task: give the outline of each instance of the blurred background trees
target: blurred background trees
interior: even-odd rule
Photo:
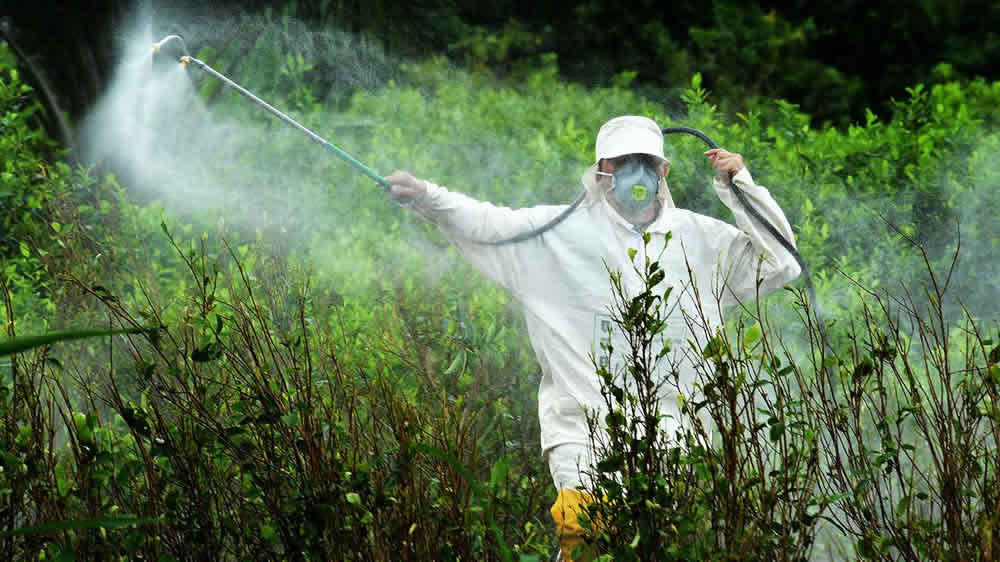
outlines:
[[[443,54],[456,63],[508,76],[536,63],[543,54],[555,54],[562,77],[593,86],[610,85],[614,80],[631,79],[631,87],[659,94],[665,103],[680,106],[674,95],[698,71],[724,110],[739,111],[761,98],[781,98],[798,105],[818,123],[841,125],[864,120],[865,108],[886,115],[889,99],[906,97],[905,87],[980,76],[994,80],[1000,71],[993,63],[1000,53],[1000,5],[986,0],[928,0],[899,3],[873,3],[850,0],[826,6],[799,0],[788,2],[654,2],[646,0],[625,5],[605,2],[547,2],[529,6],[510,0],[476,3],[436,0],[409,1],[313,0],[213,2],[210,9],[197,2],[114,0],[72,3],[47,1],[7,3],[0,11],[3,33],[30,67],[28,80],[37,90],[44,79],[51,85],[50,107],[60,107],[72,119],[80,116],[99,96],[117,59],[117,33],[138,9],[147,8],[157,15],[152,24],[165,33],[170,24],[208,15],[293,11],[296,18],[308,24],[375,36],[391,56],[410,57]],[[48,115],[50,131],[61,135],[56,116]]]

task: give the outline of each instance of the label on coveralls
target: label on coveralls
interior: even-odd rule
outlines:
[[[605,368],[615,375],[620,374],[625,365],[625,353],[629,351],[627,339],[621,329],[608,314],[595,313],[593,346],[597,367]]]

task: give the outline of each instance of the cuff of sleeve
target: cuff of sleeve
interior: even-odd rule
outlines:
[[[732,182],[745,191],[745,190],[754,188],[755,183],[748,169],[744,165],[736,174],[732,176]],[[717,174],[713,179],[713,184],[717,190],[728,190],[730,182],[723,180],[721,174]]]
[[[732,183],[742,191],[754,197],[760,196],[768,194],[768,190],[762,186],[756,184],[747,168],[743,167],[738,173],[733,176]],[[716,190],[720,195],[730,192],[729,186],[729,182],[725,182],[716,177],[714,182]]]
[[[743,166],[733,177],[733,182],[737,184],[740,187],[744,189],[749,186],[754,186],[755,183],[747,167]]]
[[[413,206],[423,208],[429,210],[433,210],[435,201],[436,201],[444,190],[443,188],[427,180],[419,180],[424,183],[425,191],[422,195],[414,199],[411,203]]]

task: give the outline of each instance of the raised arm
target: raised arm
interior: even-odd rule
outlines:
[[[736,224],[741,233],[728,243],[724,250],[720,265],[729,289],[725,295],[729,305],[738,300],[747,300],[762,296],[782,286],[798,277],[801,270],[794,256],[755,218],[750,215],[738,200],[726,178],[731,178],[733,183],[745,193],[747,201],[795,248],[794,234],[788,221],[780,207],[765,187],[756,184],[745,166],[741,155],[720,149],[705,152],[719,174],[713,183],[716,191],[721,200],[733,213]]]

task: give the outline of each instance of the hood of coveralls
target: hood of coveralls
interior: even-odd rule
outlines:
[[[589,204],[597,203],[604,199],[604,191],[597,186],[596,171],[600,160],[631,154],[647,154],[667,162],[663,152],[664,143],[661,128],[651,119],[640,116],[620,116],[607,121],[599,130],[596,141],[595,152],[595,162],[583,172],[581,180],[587,191]],[[661,178],[657,196],[663,208],[675,207],[665,178]]]

